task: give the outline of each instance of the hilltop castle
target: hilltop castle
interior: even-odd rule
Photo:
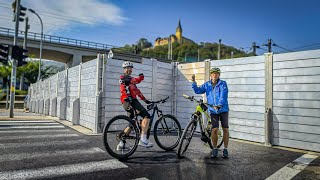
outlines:
[[[190,43],[194,43],[193,41],[189,39],[182,36],[182,31],[183,33],[180,21],[180,19],[179,18],[178,27],[176,29],[176,35],[172,34],[168,37],[163,38],[159,37],[155,40],[154,46],[156,47],[157,46],[167,45],[169,42],[169,38],[171,38],[171,42],[173,43],[174,42],[178,42],[179,44]]]

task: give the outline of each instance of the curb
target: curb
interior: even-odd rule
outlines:
[[[99,136],[102,134],[93,133],[92,130],[91,130],[80,125],[73,125],[72,122],[65,120],[61,120],[57,117],[53,117],[47,116],[49,120],[50,119],[53,120],[76,131],[85,135],[92,136]]]
[[[248,144],[261,146],[268,147],[275,149],[278,149],[294,152],[306,154],[310,154],[320,156],[320,152],[306,150],[298,149],[287,147],[280,146],[274,145],[266,145],[262,143],[249,141],[237,139],[233,139],[231,137],[230,140],[243,143],[247,143]]]

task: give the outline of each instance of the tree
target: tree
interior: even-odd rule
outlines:
[[[39,69],[39,61],[29,61],[25,66],[21,66],[17,68],[17,77],[20,77],[23,71],[25,77],[29,83],[33,83],[37,82],[38,73]],[[58,68],[54,66],[42,66],[41,71],[41,79],[45,79],[57,73],[58,72]]]
[[[198,53],[199,51],[200,62],[206,59],[217,60],[218,49],[219,43],[201,42],[199,44],[191,43],[186,43],[180,44],[177,42],[172,43],[173,55],[173,59],[182,62],[186,60],[189,62],[198,61]],[[158,46],[151,48],[149,48],[153,45],[144,38],[140,38],[137,44],[127,45],[121,48],[117,48],[117,50],[128,51],[132,53],[137,53],[143,56],[147,57],[156,58],[160,58],[164,59],[168,58],[168,45]],[[252,55],[238,49],[232,46],[228,46],[224,44],[221,44],[221,50],[220,59],[227,59],[231,58],[231,54],[233,51],[233,58],[250,56]]]
[[[138,48],[140,48],[142,50],[146,48],[152,47],[152,43],[150,42],[145,38],[140,38],[137,43]]]
[[[8,77],[11,77],[11,71],[12,67],[11,65],[6,66],[4,65],[0,65],[0,78],[4,79],[3,80],[3,87],[6,87],[10,80],[8,80]],[[10,64],[10,62],[8,63]]]

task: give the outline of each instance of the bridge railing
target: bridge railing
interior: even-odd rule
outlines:
[[[70,45],[75,46],[88,48],[99,49],[105,50],[113,48],[117,48],[116,46],[100,43],[93,42],[75,39],[62,37],[58,36],[49,35],[43,34],[43,41],[46,42],[62,44]],[[13,29],[11,29],[0,27],[0,34],[6,36],[10,37],[14,37],[15,30]],[[27,37],[30,40],[36,40],[40,41],[41,37],[41,35],[40,33],[28,32]],[[24,37],[25,32],[23,31],[19,31],[18,34],[19,37]]]
[[[43,35],[43,41],[53,43],[66,45],[78,47],[88,48],[100,50],[108,50],[113,49],[119,52],[120,52],[131,55],[131,56],[135,56],[136,52],[134,52],[134,50],[127,49],[123,47],[119,47],[112,45],[87,41],[69,38],[63,37],[44,34]],[[146,51],[147,52],[142,55],[145,57],[150,58],[154,58],[163,61],[163,60],[168,61],[167,56],[167,54],[158,53]],[[14,37],[15,30],[13,29],[6,28],[0,27],[0,35],[8,37]],[[33,40],[40,41],[41,37],[41,33],[28,32],[27,36],[28,40]],[[18,37],[20,38],[24,38],[25,32],[23,31],[19,31],[18,33]]]

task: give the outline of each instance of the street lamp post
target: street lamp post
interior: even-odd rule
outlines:
[[[41,32],[40,47],[40,54],[39,65],[39,69],[37,81],[39,81],[41,78],[41,68],[42,52],[42,47],[43,31],[43,24],[42,20],[38,14],[32,9],[28,9],[31,13],[35,14],[39,19],[41,24]]]

